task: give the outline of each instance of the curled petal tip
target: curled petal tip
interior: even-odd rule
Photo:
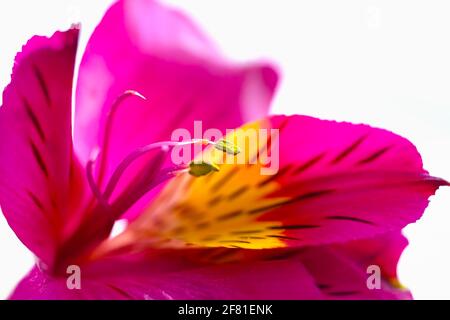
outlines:
[[[450,182],[442,178],[431,176],[429,176],[425,179],[428,181],[435,183],[437,187],[446,186],[450,186]]]

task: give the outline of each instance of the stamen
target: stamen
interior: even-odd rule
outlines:
[[[201,160],[203,161],[192,161],[189,166],[189,170],[188,173],[196,177],[198,177],[206,175],[214,171],[216,171],[216,172],[220,170],[217,164],[216,164],[212,162],[208,162]]]
[[[106,168],[110,138],[114,117],[116,112],[119,107],[127,98],[135,96],[145,101],[148,100],[143,95],[136,91],[132,90],[127,90],[116,99],[113,103],[107,117],[102,146],[101,150],[102,150],[100,157],[99,172],[97,182],[101,187],[106,172]]]
[[[214,146],[217,149],[228,154],[235,155],[239,154],[241,152],[239,147],[236,145],[226,140],[222,139],[221,139],[215,143]]]
[[[164,141],[151,144],[147,145],[136,150],[127,156],[117,167],[113,173],[106,187],[105,191],[103,195],[104,199],[108,200],[118,183],[121,177],[127,168],[135,161],[152,150],[159,149],[167,151],[169,147],[188,145],[193,144],[200,143],[205,145],[210,144],[214,145],[214,142],[204,139],[193,139],[193,140],[182,142],[168,141]]]
[[[188,141],[164,141],[150,144],[137,149],[124,158],[115,169],[106,185],[104,193],[100,191],[99,186],[103,177],[106,163],[106,154],[108,150],[107,138],[111,129],[112,116],[120,102],[125,98],[125,94],[120,97],[111,110],[107,125],[104,144],[100,166],[99,183],[95,183],[93,175],[93,166],[95,159],[90,160],[87,165],[87,175],[89,184],[96,199],[103,205],[108,207],[113,219],[117,219],[134,204],[152,189],[171,178],[179,174],[188,172],[190,174],[197,177],[203,176],[214,171],[219,171],[217,164],[204,161],[192,161],[188,168],[179,166],[160,170],[165,162],[170,147],[182,146],[195,144],[212,145],[217,149],[227,153],[235,155],[240,152],[239,148],[233,144],[225,140],[221,140],[215,142],[205,139],[195,139]],[[135,161],[153,150],[159,150],[162,152],[154,159],[145,165],[140,174],[138,174],[118,196],[110,206],[109,200],[126,170]],[[127,92],[126,94],[136,95],[141,96],[134,92]]]
[[[91,158],[87,163],[86,168],[86,174],[88,183],[94,196],[98,201],[98,202],[102,204],[106,204],[106,203],[103,196],[102,196],[101,192],[96,183],[93,176],[93,167],[95,160],[95,158]]]

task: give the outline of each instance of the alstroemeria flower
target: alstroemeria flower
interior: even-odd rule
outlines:
[[[390,132],[361,125],[320,120],[302,116],[267,116],[269,104],[277,82],[277,73],[268,65],[255,64],[235,66],[221,57],[203,34],[183,15],[149,0],[120,1],[109,10],[89,41],[81,63],[76,91],[74,136],[72,140],[72,84],[79,29],[55,33],[51,38],[33,37],[16,58],[11,84],[5,90],[0,115],[0,205],[9,224],[19,238],[37,257],[36,265],[17,287],[10,298],[23,299],[238,299],[406,298],[410,294],[397,286],[395,267],[405,243],[399,230],[420,218],[436,188],[449,183],[429,175],[423,168],[420,156],[411,142]],[[262,163],[219,164],[218,171],[198,178],[171,166],[165,147],[148,153],[141,151],[169,138],[176,128],[192,129],[193,120],[201,120],[204,128],[231,129],[250,121],[242,129],[278,129],[280,170],[275,175],[261,175]],[[248,159],[257,157],[270,147],[271,140],[259,141],[255,151],[240,143],[237,134],[226,139],[247,153]],[[368,290],[366,269],[372,263],[382,269],[383,285],[380,290]],[[67,287],[67,267],[78,265],[82,269],[81,289]],[[115,221],[125,217],[130,221],[124,232],[114,237],[109,237]],[[209,146],[204,152],[212,157],[222,154]],[[142,102],[136,91],[150,100]]]

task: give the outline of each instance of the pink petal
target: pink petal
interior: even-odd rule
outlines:
[[[359,300],[376,299],[412,299],[411,293],[398,282],[396,270],[400,256],[408,241],[398,232],[394,232],[367,239],[351,241],[345,243],[322,246],[315,246],[299,249],[295,248],[262,250],[242,250],[234,255],[233,263],[239,263],[239,259],[243,261],[257,261],[261,260],[270,261],[294,261],[301,262],[312,278],[315,286],[322,292],[320,299],[355,299]],[[379,267],[379,281],[380,287],[374,287],[374,267]],[[236,249],[222,249],[231,251]],[[277,274],[276,269],[273,276]]]
[[[370,289],[367,282],[372,273],[368,273],[367,268],[373,264],[370,260],[366,264],[347,256],[340,251],[329,247],[316,247],[310,248],[301,253],[301,260],[305,267],[315,280],[316,285],[320,288],[326,299],[365,300],[381,300],[412,299],[411,294],[406,289],[397,289],[390,284],[386,279],[380,278],[381,288],[372,287]],[[396,257],[391,257],[393,262],[397,263]]]
[[[4,214],[9,224],[23,243],[46,263],[51,263],[55,252],[55,247],[62,232],[63,220],[68,224],[68,216],[74,214],[73,208],[82,196],[81,180],[82,174],[73,153],[71,137],[71,102],[72,82],[78,35],[78,29],[74,28],[66,32],[57,32],[51,38],[33,37],[16,57],[11,83],[4,91],[3,104],[0,110],[0,135],[2,139],[0,146],[0,202]]]
[[[185,128],[192,132],[193,120],[202,120],[204,129],[213,128],[221,129],[237,127],[245,121],[266,115],[277,81],[277,74],[270,66],[263,64],[234,65],[224,60],[202,32],[183,14],[151,0],[121,1],[111,7],[91,37],[81,64],[78,83],[75,134],[76,149],[85,162],[94,148],[102,145],[106,116],[116,98],[128,89],[136,90],[149,99],[145,102],[135,98],[128,99],[117,110],[110,139],[110,148],[107,154],[107,177],[129,151],[152,142],[170,139],[172,131],[178,128]],[[121,181],[121,189],[141,167],[138,163]]]
[[[386,278],[385,267],[397,265],[400,252],[390,249],[399,247],[397,241],[404,242],[400,236],[387,234],[370,240],[355,241],[340,245],[309,247],[302,249],[246,250],[236,249],[213,249],[153,250],[145,255],[109,257],[81,266],[82,273],[81,290],[68,290],[65,275],[58,278],[51,277],[35,268],[20,283],[10,298],[15,299],[190,299],[410,299],[411,295],[407,290],[394,287],[390,278]],[[368,266],[376,264],[382,269],[381,288],[368,289],[367,280],[370,275],[367,271]],[[378,245],[383,245],[387,250],[380,252]]]
[[[252,261],[235,264],[189,265],[186,261],[165,256],[162,261],[150,259],[142,260],[108,260],[89,266],[82,267],[82,275],[81,290],[71,290],[67,289],[65,277],[57,278],[50,277],[35,268],[22,281],[11,295],[11,299],[161,299],[298,299],[307,299],[320,298],[321,294],[312,279],[299,262],[294,260],[272,261]]]
[[[433,195],[440,186],[449,185],[446,181],[431,176],[423,168],[420,154],[409,141],[391,132],[363,125],[320,120],[308,117],[298,116],[289,117],[277,116],[270,119],[272,128],[280,128],[280,168],[275,177],[268,177],[281,186],[271,195],[291,198],[283,204],[261,215],[260,219],[266,221],[282,221],[285,229],[286,240],[291,245],[313,245],[346,241],[371,236],[391,230],[398,230],[420,218],[429,203],[428,198]]]
[[[380,266],[384,278],[390,281],[397,282],[397,265],[401,255],[408,244],[408,240],[399,232],[393,232],[370,238],[353,241],[343,244],[334,245],[334,248],[340,251],[344,254],[362,264],[368,265],[373,264]]]

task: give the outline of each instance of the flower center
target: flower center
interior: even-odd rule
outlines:
[[[188,173],[196,177],[205,175],[219,170],[219,167],[213,163],[193,161],[187,166],[180,166],[180,165],[163,168],[166,161],[170,148],[195,144],[210,145],[223,152],[235,155],[241,152],[235,145],[223,139],[216,142],[205,139],[194,139],[187,141],[164,141],[152,143],[139,148],[133,151],[129,154],[121,161],[113,172],[103,191],[100,188],[105,178],[105,172],[107,164],[110,139],[114,117],[118,109],[127,98],[136,97],[147,100],[144,96],[136,91],[128,90],[118,97],[113,104],[106,120],[105,133],[103,139],[102,147],[88,162],[86,168],[86,173],[88,182],[94,196],[97,201],[111,216],[113,220],[117,219],[148,192],[162,183],[179,174]],[[118,195],[114,201],[111,201],[111,197],[117,186],[121,178],[129,167],[136,161],[151,152],[157,152],[156,156],[150,161],[143,166],[142,173],[132,180],[122,193]],[[98,175],[96,180],[94,176],[94,165],[98,165]]]
[[[77,229],[59,248],[58,257],[53,268],[49,268],[51,272],[64,272],[66,265],[72,261],[82,260],[89,251],[109,236],[115,221],[151,190],[173,177],[179,174],[187,173],[197,177],[220,170],[217,165],[203,161],[193,161],[188,165],[170,165],[164,168],[170,149],[174,147],[197,144],[210,145],[223,152],[235,155],[240,152],[234,145],[224,140],[214,142],[204,139],[196,139],[178,142],[174,141],[163,141],[149,144],[136,149],[127,155],[117,166],[106,183],[105,181],[111,132],[115,113],[125,99],[135,96],[146,100],[144,96],[135,91],[127,91],[116,99],[111,108],[106,120],[105,134],[101,148],[91,157],[86,166],[86,172],[87,180],[94,197],[88,208],[89,212],[85,217]],[[141,171],[111,200],[113,194],[126,171],[133,163],[151,152],[156,152],[155,156],[142,164]],[[94,173],[94,167],[97,167],[97,177]]]

